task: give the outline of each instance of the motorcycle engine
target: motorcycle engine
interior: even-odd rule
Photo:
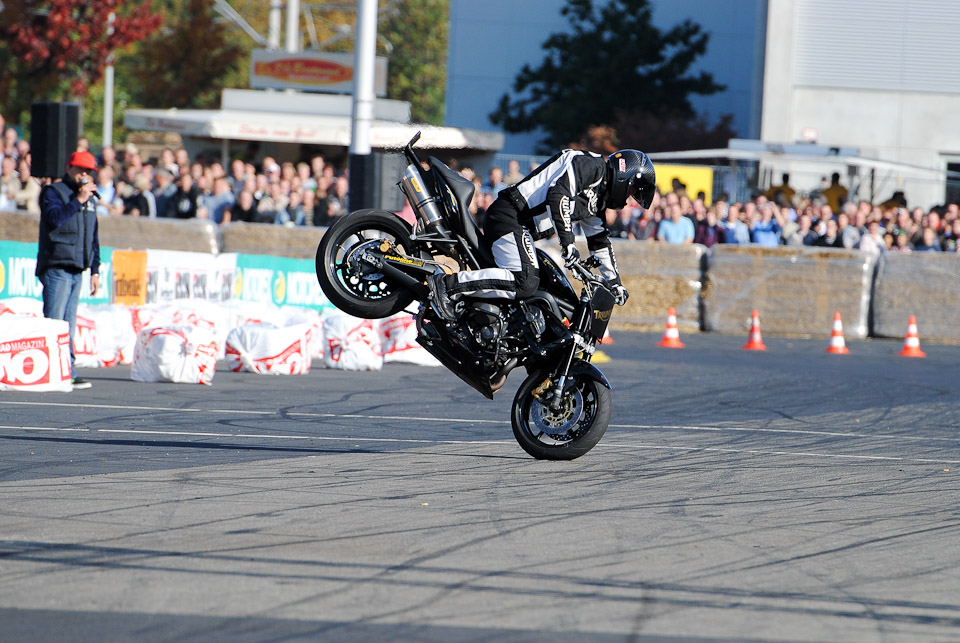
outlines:
[[[487,303],[476,303],[470,306],[465,316],[470,333],[472,338],[483,352],[495,352],[503,330],[503,320],[498,306]]]
[[[496,353],[497,345],[503,333],[503,319],[500,313],[500,307],[493,304],[483,303],[470,303],[463,317],[464,324],[471,341],[480,352],[485,354]]]

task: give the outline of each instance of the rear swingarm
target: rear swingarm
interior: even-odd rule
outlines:
[[[360,258],[362,262],[380,271],[391,280],[414,293],[420,298],[426,297],[429,291],[424,281],[434,273],[434,267],[420,259],[404,256],[386,249],[385,251],[382,245],[380,249],[365,249]]]

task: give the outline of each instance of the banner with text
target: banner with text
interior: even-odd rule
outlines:
[[[38,244],[9,241],[0,241],[0,299],[18,297],[25,297],[42,300],[42,286],[35,274],[38,249]],[[96,296],[90,297],[90,271],[83,272],[80,302],[91,305],[111,303],[113,286],[112,281],[112,248],[100,246],[100,286]]]
[[[219,255],[181,251],[161,250],[146,250],[145,303],[168,303],[181,300],[201,300],[214,302],[230,300],[233,292],[233,271],[237,255],[231,253]]]
[[[236,270],[234,276],[234,297],[246,301],[304,307],[321,311],[334,308],[320,288],[316,275],[315,261],[311,259],[300,259],[262,255],[237,254],[236,259]]]
[[[293,53],[262,49],[254,49],[251,54],[249,87],[256,89],[296,89],[321,92],[350,94],[353,90],[354,78],[354,54],[308,51]],[[386,96],[387,84],[387,58],[377,56],[375,60],[374,84],[377,96]]]

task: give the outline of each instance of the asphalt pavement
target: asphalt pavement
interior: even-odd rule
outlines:
[[[355,373],[315,369],[305,376],[263,376],[218,370],[212,386],[133,383],[127,367],[81,370],[94,388],[70,393],[0,392],[0,641],[136,640],[141,641],[960,641],[960,515],[957,474],[960,469],[959,347],[923,344],[927,359],[899,358],[900,341],[847,341],[851,355],[826,355],[828,340],[764,337],[767,352],[743,351],[746,337],[685,334],[683,350],[657,348],[658,335],[618,331],[601,367],[613,385],[615,409],[610,428],[595,450],[572,462],[537,462],[522,451],[512,437],[508,411],[524,373],[518,371],[491,402],[441,368],[389,364],[380,372]]]

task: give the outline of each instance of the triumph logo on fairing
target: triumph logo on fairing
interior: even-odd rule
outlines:
[[[594,319],[598,321],[604,322],[609,320],[611,316],[612,312],[612,308],[610,309],[601,311],[599,310],[594,310]]]

